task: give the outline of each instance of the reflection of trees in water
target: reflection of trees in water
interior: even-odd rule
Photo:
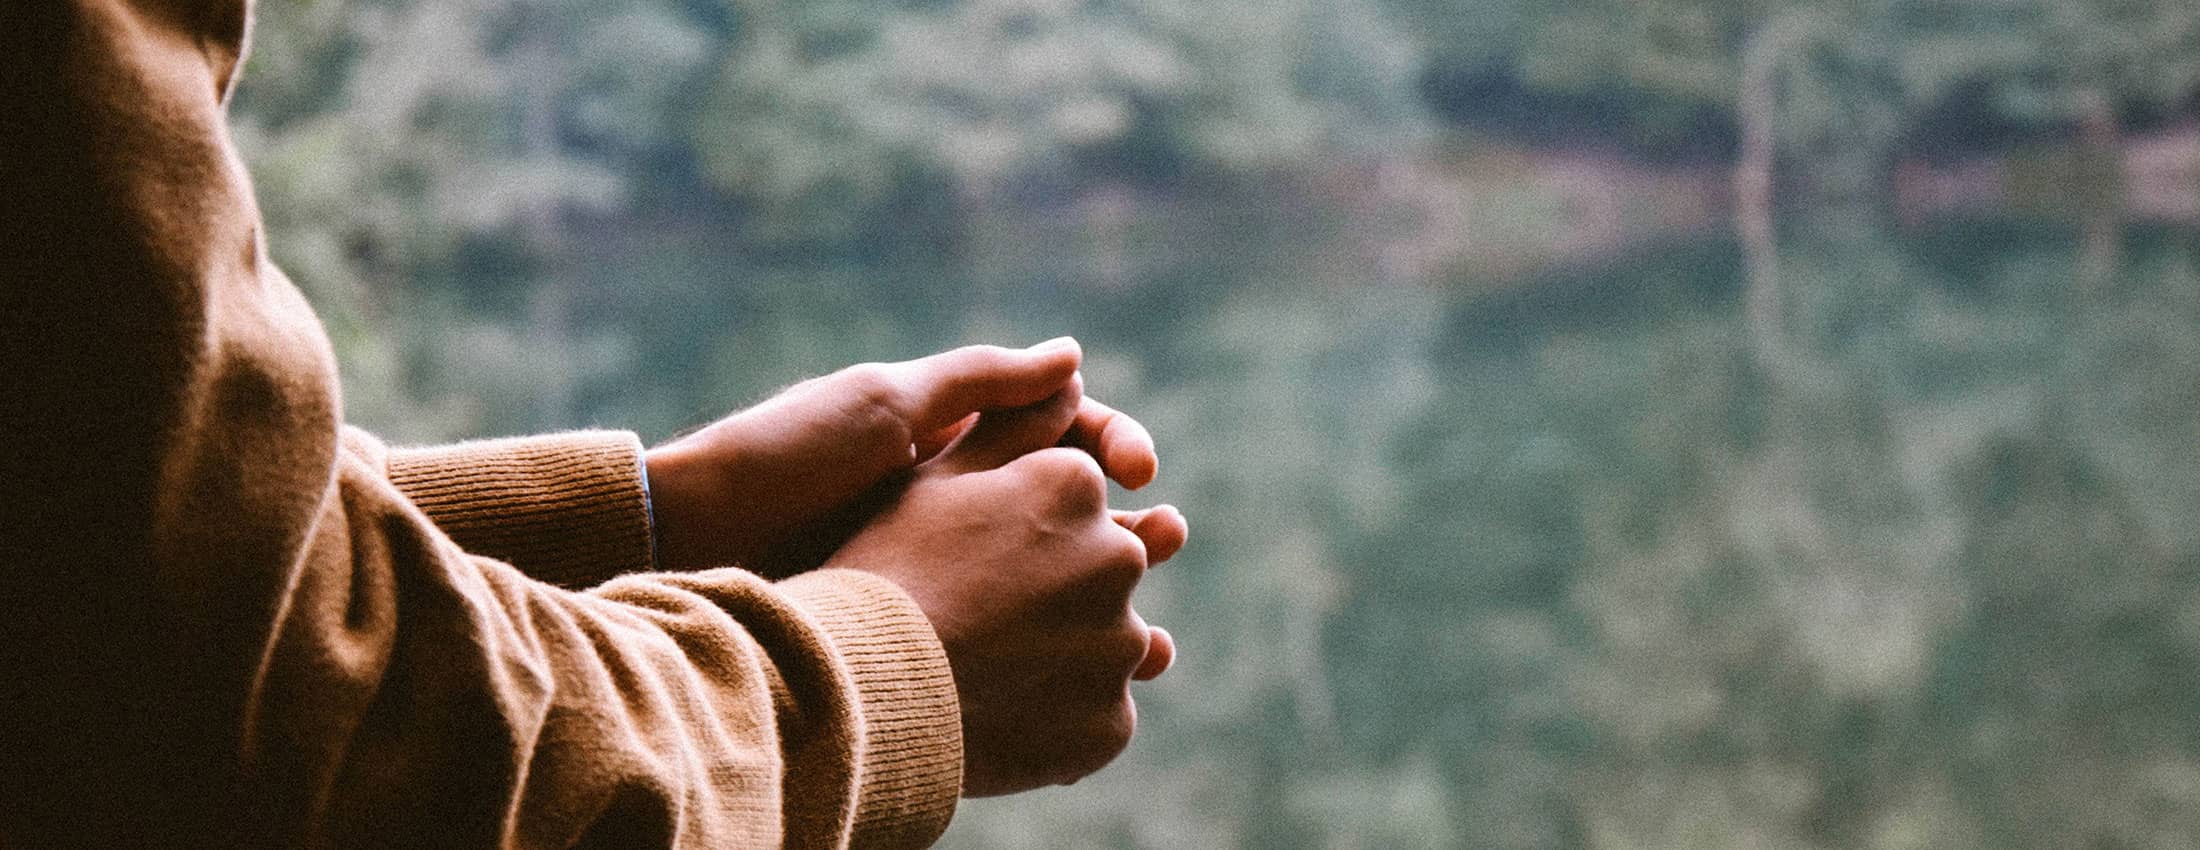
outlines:
[[[966,805],[947,844],[1017,847],[1083,834],[1095,846],[1301,846],[1350,835],[1372,847],[1452,846],[1459,839],[1446,772],[1430,761],[1359,759],[1365,722],[1343,692],[1357,683],[1328,640],[1340,627],[1355,632],[1380,612],[1346,608],[1357,588],[1391,582],[1393,566],[1353,550],[1351,541],[1374,538],[1411,506],[1388,438],[1412,426],[1443,380],[1425,356],[1448,296],[1421,288],[1369,286],[1329,255],[1339,246],[1304,236],[1313,230],[1291,198],[1262,193],[1251,199],[1144,208],[1131,239],[1086,246],[1148,282],[1142,289],[1072,288],[1051,297],[1070,301],[1089,351],[1089,385],[1138,414],[1161,440],[1165,467],[1154,489],[1128,501],[1172,500],[1191,513],[1195,543],[1152,576],[1140,597],[1140,611],[1176,633],[1184,650],[1177,671],[1137,690],[1146,723],[1122,765],[1080,782],[1074,793]],[[986,285],[1003,306],[1017,304],[1019,289],[1106,271],[1075,257],[1003,254]],[[1008,249],[1035,241],[999,233]],[[1404,729],[1384,715],[1385,735]]]
[[[2194,788],[2192,661],[2190,550],[2164,535],[2200,505],[2184,474],[2191,392],[2193,357],[2134,358],[2189,337],[2190,257],[2162,252],[2103,299],[2074,286],[2074,252],[2061,245],[2017,254],[1992,291],[1957,297],[1884,234],[1853,224],[1809,229],[1780,252],[1784,299],[1776,345],[1746,345],[1730,322],[1674,323],[1575,372],[1601,372],[1628,358],[1676,364],[1604,414],[1627,425],[1614,437],[1641,461],[1584,475],[1574,503],[1584,542],[1565,606],[1587,626],[1570,654],[1562,693],[1582,715],[1593,742],[1573,755],[1569,805],[1595,843],[1611,846],[2151,846],[2192,841],[2200,824],[2164,819]]]
[[[2190,246],[2139,255],[2113,288],[2082,290],[2063,320],[2046,400],[2034,432],[2004,442],[1972,465],[1968,507],[1978,526],[1965,559],[1979,609],[1955,644],[1969,654],[1945,678],[1953,711],[1973,731],[1972,746],[1958,753],[1979,806],[2009,812],[2005,836],[2051,845],[2188,846],[2199,836],[2200,765],[2193,748],[2200,716],[2200,631],[2194,619],[2196,545],[2189,530],[2200,497],[2191,460],[2196,365],[2191,331],[2197,318]]]
[[[1858,220],[1802,222],[1779,248],[1786,291],[1776,354],[1808,364],[1767,364],[1747,333],[1738,265],[1690,270],[1731,279],[1724,298],[1634,292],[1638,308],[1586,320],[1520,313],[1505,336],[1458,340],[1425,317],[1448,311],[1455,332],[1492,308],[1439,293],[1271,287],[1264,269],[1246,269],[1229,294],[1184,305],[1172,377],[1141,381],[1133,398],[1177,443],[1166,496],[1200,507],[1201,545],[1158,576],[1145,607],[1186,636],[1186,668],[1145,693],[1152,722],[1126,768],[1087,780],[1077,794],[973,812],[959,836],[1005,843],[1046,823],[1112,824],[1116,843],[1153,846],[1842,847],[2177,846],[2200,838],[2189,804],[2199,792],[2194,554],[2200,474],[2185,458],[2200,407],[2200,288],[2189,247],[2133,235],[2123,268],[2099,289],[2071,286],[2080,239],[1978,228],[1942,239],[1904,240]],[[1612,272],[1609,287],[1655,286],[1662,271],[1641,266]]]

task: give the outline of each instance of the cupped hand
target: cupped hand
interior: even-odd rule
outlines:
[[[1083,356],[1075,341],[1065,337],[1025,349],[975,345],[903,363],[858,365],[792,386],[770,400],[650,451],[646,457],[661,569],[688,569],[738,563],[767,575],[782,576],[816,565],[868,519],[903,476],[969,431],[981,411],[1024,407],[1058,395],[1073,381]],[[1151,437],[1137,421],[1091,399],[1080,399],[1058,442],[1089,452],[1107,476],[1134,490],[1151,481],[1158,466]]]
[[[933,624],[950,659],[963,715],[966,796],[984,796],[1072,782],[1104,766],[1127,745],[1137,724],[1128,682],[1159,675],[1173,660],[1174,643],[1166,631],[1148,626],[1130,606],[1130,595],[1149,567],[1172,556],[1187,538],[1184,517],[1171,506],[1129,512],[1108,510],[1103,467],[1086,451],[1056,447],[1084,411],[1076,381],[1050,400],[1022,410],[990,413],[915,472],[893,502],[834,554],[826,565],[866,570],[893,580],[911,595]]]

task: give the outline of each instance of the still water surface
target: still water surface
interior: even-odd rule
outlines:
[[[960,846],[1023,845],[1323,847],[2154,847],[2200,842],[2200,442],[2200,280],[2191,233],[2137,229],[2089,244],[2078,228],[1979,222],[1906,230],[1866,219],[1795,223],[1778,248],[1776,279],[1753,280],[1742,250],[1721,237],[1641,246],[1608,265],[1487,288],[1363,286],[1293,258],[1219,255],[1196,282],[1049,300],[1009,291],[996,308],[1016,329],[1095,328],[1096,386],[1149,418],[1169,454],[1164,496],[1190,511],[1199,543],[1154,576],[1142,607],[1181,636],[1183,667],[1141,695],[1146,727],[1121,768],[1055,798],[970,805],[953,836]],[[1777,305],[1752,319],[1752,291]]]

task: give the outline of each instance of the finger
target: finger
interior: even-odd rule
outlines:
[[[919,464],[929,460],[966,433],[973,427],[979,417],[979,413],[971,413],[945,427],[917,435],[913,447],[914,460]]]
[[[1063,337],[1023,349],[1011,349],[994,346],[968,346],[887,367],[900,377],[899,404],[912,434],[923,435],[945,428],[975,412],[1035,405],[1055,395],[1078,369],[1083,353],[1074,338]]]
[[[1169,559],[1180,550],[1188,538],[1188,523],[1179,510],[1169,504],[1137,511],[1114,510],[1110,513],[1116,523],[1136,534],[1146,546],[1148,566],[1156,565]]]
[[[1065,386],[1045,401],[1019,408],[981,413],[973,426],[952,444],[942,450],[932,462],[947,472],[962,473],[993,470],[1029,453],[1056,446],[1076,413],[1082,393],[1082,380],[1073,373]]]
[[[1063,444],[1084,450],[1093,455],[1110,478],[1127,488],[1135,490],[1151,482],[1157,474],[1158,460],[1152,436],[1143,425],[1131,417],[1088,397],[1082,403]]]
[[[1176,649],[1173,637],[1164,627],[1152,626],[1149,630],[1149,640],[1146,654],[1132,674],[1132,679],[1138,681],[1148,681],[1156,678],[1172,667],[1176,656]]]

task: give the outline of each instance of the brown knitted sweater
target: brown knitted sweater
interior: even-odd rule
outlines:
[[[341,424],[328,344],[301,296],[266,258],[258,217],[221,119],[249,19],[245,0],[6,0],[0,3],[0,846],[735,847],[924,845],[943,829],[960,786],[959,718],[949,669],[927,621],[899,589],[867,574],[829,569],[774,584],[738,570],[652,575],[637,441],[626,433],[584,433],[393,452]]]

